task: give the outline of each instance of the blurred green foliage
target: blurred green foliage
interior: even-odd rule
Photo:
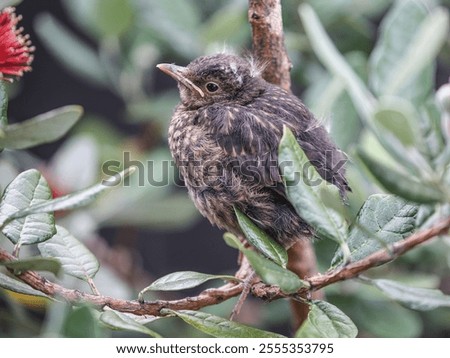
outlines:
[[[450,68],[450,48],[448,40],[448,1],[430,0],[334,1],[320,0],[300,1],[282,1],[286,45],[293,64],[293,89],[328,127],[335,141],[350,157],[348,176],[353,190],[344,216],[348,219],[360,218],[362,204],[376,218],[361,220],[362,225],[369,227],[380,220],[395,221],[396,226],[382,226],[379,232],[393,230],[393,242],[414,229],[428,227],[435,217],[449,214],[450,146],[448,95],[437,105],[435,97],[436,83],[444,83],[448,79],[436,79],[436,65]],[[152,175],[156,178],[175,177],[174,167],[164,173],[162,163],[171,159],[165,143],[167,125],[179,96],[176,90],[160,82],[154,66],[160,62],[188,63],[197,56],[229,48],[238,53],[249,52],[252,35],[246,17],[248,3],[244,0],[219,1],[197,0],[62,0],[66,13],[84,37],[77,35],[50,14],[42,13],[35,23],[35,29],[48,51],[74,75],[90,84],[113,92],[124,104],[124,121],[152,130],[151,144],[139,145],[142,139],[129,138],[106,120],[88,112],[44,169],[51,188],[64,194],[89,187],[100,180],[102,164],[109,160],[123,161],[123,152],[130,152],[133,160],[154,162]],[[139,185],[139,176],[131,176],[129,187],[116,188],[87,208],[69,213],[56,220],[81,241],[87,242],[103,227],[128,225],[182,231],[199,217],[186,195],[169,186]],[[30,306],[47,309],[41,325],[37,325],[34,315],[16,303],[24,299],[0,289],[0,296],[8,307],[0,315],[0,330],[2,336],[39,336],[96,337],[121,335],[104,326],[155,336],[155,331],[165,336],[193,337],[202,334],[178,320],[168,318],[141,322],[133,317],[102,313],[102,317],[88,307],[73,309],[61,304],[49,304],[44,297],[36,298]],[[406,308],[364,281],[353,280],[325,288],[328,301],[341,309],[337,311],[318,303],[312,309],[320,317],[349,316],[358,328],[360,336],[393,337],[444,336],[450,332],[448,307],[420,312]],[[371,279],[382,278],[425,288],[449,290],[450,243],[443,237],[411,252],[395,261],[370,272]],[[289,323],[289,306],[284,300],[261,306],[251,300],[248,306],[253,314],[243,318],[251,326],[285,333]],[[137,293],[118,275],[102,266],[95,279],[101,293],[124,298],[135,298]],[[321,273],[340,260],[343,255],[333,240],[319,240],[315,244]],[[24,159],[18,153],[5,151],[0,158],[0,185],[3,189],[18,173],[15,164]],[[370,241],[357,226],[349,226],[349,243],[352,254],[366,256],[360,248]],[[184,311],[181,318],[207,334],[220,334],[213,328],[206,328],[199,314]],[[408,212],[415,215],[398,215],[408,205],[384,195],[368,197],[381,192],[392,192],[416,203]],[[72,125],[72,116],[63,114],[65,123],[54,135],[42,129],[42,142],[55,139]],[[228,314],[233,304],[231,300],[221,305],[204,310],[216,319]],[[10,281],[0,273],[3,286],[33,295],[32,291]],[[86,289],[86,285],[64,276],[63,281],[68,287]],[[7,123],[3,104],[0,134],[11,129]],[[317,334],[310,326],[297,333]],[[9,143],[0,136],[0,145],[7,148]],[[232,326],[243,334],[254,331]],[[386,243],[382,241],[370,248],[370,252]],[[1,247],[9,245],[5,238],[0,238]],[[330,38],[320,30],[320,22]],[[389,203],[376,209],[383,200]],[[352,327],[346,334],[356,334]],[[27,147],[38,142],[25,142]],[[2,89],[0,99],[6,98]]]

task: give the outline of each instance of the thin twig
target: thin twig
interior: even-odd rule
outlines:
[[[217,289],[209,289],[202,292],[197,296],[168,301],[163,300],[141,303],[136,300],[131,301],[84,293],[77,290],[68,289],[49,281],[34,271],[26,271],[16,276],[33,288],[53,298],[63,300],[73,305],[82,304],[88,304],[98,309],[106,307],[123,312],[127,312],[139,315],[148,315],[159,316],[161,308],[167,308],[175,310],[187,309],[192,310],[197,310],[207,306],[218,304],[238,295],[243,291],[244,287],[242,283],[229,283]],[[447,234],[450,228],[450,216],[428,229],[418,232],[403,240],[394,243],[389,251],[384,249],[376,252],[363,259],[322,275],[318,274],[306,279],[311,285],[310,291],[316,291],[333,283],[353,278],[370,269],[390,261],[419,245],[441,234]],[[252,294],[267,301],[283,298],[290,297],[282,292],[277,286],[270,286],[259,282],[252,285]],[[0,249],[0,262],[18,260],[7,251]],[[305,293],[304,289],[293,295],[301,295]],[[241,270],[239,276],[243,276]]]
[[[250,273],[247,277],[243,283],[243,289],[240,295],[238,300],[233,309],[229,319],[234,320],[239,314],[245,301],[249,294],[251,290],[253,281],[257,278],[256,274],[253,270],[253,273]]]

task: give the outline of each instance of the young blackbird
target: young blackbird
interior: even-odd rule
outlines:
[[[287,199],[280,173],[277,159],[278,148],[284,125],[290,128],[313,165],[324,179],[337,186],[343,197],[349,187],[344,175],[345,157],[331,141],[325,129],[298,98],[280,88],[265,81],[254,61],[227,54],[198,57],[185,68],[171,64],[158,64],[158,68],[178,81],[181,102],[176,108],[169,127],[169,146],[192,200],[198,209],[211,223],[238,235],[242,235],[232,206],[237,207],[272,237],[286,248],[291,247],[297,240],[313,235],[313,229],[301,219]]]

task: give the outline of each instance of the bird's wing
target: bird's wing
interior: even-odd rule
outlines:
[[[233,172],[248,183],[261,187],[265,187],[286,198],[286,195],[279,171],[278,160],[278,145],[282,135],[282,124],[272,122],[261,117],[258,110],[236,105],[226,106],[210,106],[203,116],[210,122],[208,127],[212,138],[216,139],[218,146],[223,150],[223,163],[232,168]]]
[[[301,102],[295,97],[282,92],[290,100],[281,105],[272,99],[274,98],[263,99],[256,103],[244,106],[235,105],[229,106],[211,106],[205,115],[211,123],[209,127],[212,135],[224,152],[224,161],[233,165],[234,170],[240,175],[246,176],[257,184],[271,189],[286,199],[286,194],[279,170],[278,155],[278,148],[282,135],[284,125],[291,129],[300,145],[309,159],[324,179],[338,186],[343,195],[349,188],[344,173],[345,157],[330,140],[325,128],[316,122],[313,116]]]

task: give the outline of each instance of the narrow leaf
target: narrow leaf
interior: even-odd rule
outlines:
[[[300,338],[355,338],[358,333],[357,327],[354,324],[351,319],[335,306],[327,302],[316,300],[312,302],[310,311],[307,319],[297,331],[295,337]]]
[[[233,276],[227,275],[214,275],[190,271],[183,271],[181,272],[175,272],[162,277],[156,280],[149,286],[142,290],[139,294],[141,296],[148,291],[167,291],[180,290],[192,288],[200,285],[207,281],[215,279],[219,279],[233,281],[239,280]]]
[[[207,44],[216,43],[225,43],[229,46],[236,48],[243,45],[250,36],[250,30],[247,23],[245,4],[245,2],[226,2],[226,3],[202,22],[201,26],[198,33],[199,37]]]
[[[446,195],[437,188],[431,183],[416,181],[411,175],[405,174],[393,168],[386,166],[373,157],[364,150],[358,148],[357,155],[366,168],[374,177],[379,183],[383,187],[388,191],[392,193],[400,196],[408,200],[419,203],[437,203],[446,201]]]
[[[285,338],[284,336],[274,333],[261,330],[241,324],[216,316],[203,312],[184,310],[176,311],[167,309],[163,309],[162,312],[177,316],[190,325],[203,332],[212,336],[222,338]]]
[[[250,243],[258,250],[267,257],[282,267],[286,267],[288,259],[287,252],[284,248],[270,237],[262,230],[256,225],[245,215],[241,211],[236,208],[234,208],[235,213],[239,224],[244,234]]]
[[[415,219],[418,209],[418,207],[401,199],[393,195],[375,194],[368,198],[360,210],[354,223],[350,226],[348,242],[352,261],[358,261],[375,252],[381,249],[386,249],[388,245],[396,242],[402,240],[412,234],[415,228]],[[342,254],[338,249],[333,260],[333,265],[337,265],[342,263]]]
[[[43,257],[53,257],[58,259],[61,263],[63,271],[67,274],[86,281],[95,275],[99,268],[99,263],[93,254],[79,241],[75,238],[63,227],[56,225],[57,232],[52,239],[39,244],[38,247]]]
[[[327,182],[320,176],[299,145],[291,131],[285,128],[279,147],[279,162],[289,200],[293,205],[300,216],[311,225],[315,229],[318,236],[336,241],[341,245],[346,241],[347,233],[347,225],[344,216],[333,208],[328,207],[321,199],[325,196],[329,201],[332,197],[336,203],[340,203],[341,199],[337,187]]]
[[[246,249],[243,252],[247,258],[252,267],[265,284],[278,286],[284,292],[288,294],[297,292],[301,287],[309,287],[309,284],[305,281],[301,280],[296,274],[278,265],[272,261],[267,259],[253,251]]]
[[[420,25],[416,32],[403,56],[392,70],[392,76],[386,86],[386,94],[396,94],[406,83],[411,86],[410,79],[415,78],[433,62],[448,38],[449,24],[449,15],[447,10],[438,7],[431,12]],[[424,87],[422,83],[417,83],[418,87]]]
[[[201,23],[199,15],[200,13],[199,3],[194,1],[176,0],[167,1],[151,0],[145,1],[152,5],[140,6],[140,10],[137,16],[137,23],[141,26],[145,26],[159,40],[179,53],[188,58],[197,56],[202,50],[201,42],[198,33]]]
[[[430,163],[434,164],[435,168],[444,166],[440,160],[441,157],[448,148],[446,146],[444,134],[445,130],[445,126],[443,122],[441,125],[441,116],[437,104],[431,100],[425,104],[421,109],[421,119],[419,122],[419,130],[422,134],[424,143],[424,148],[422,152]],[[436,99],[439,99],[439,89],[436,93]]]
[[[96,23],[95,22],[95,16],[97,15],[95,9],[98,5],[98,1],[86,0],[79,0],[75,1],[69,0],[62,0],[61,2],[63,6],[66,13],[70,14],[71,21],[86,34],[95,40],[101,40],[100,32]]]
[[[105,180],[100,183],[92,186],[86,189],[35,205],[32,205],[25,209],[20,210],[10,215],[7,219],[9,220],[23,217],[35,213],[45,213],[63,210],[70,210],[85,206],[91,203],[101,194],[117,186],[124,178],[133,173],[136,169],[136,167],[131,167]]]
[[[58,260],[51,258],[33,257],[29,258],[7,262],[1,262],[0,264],[8,268],[13,270],[18,273],[26,271],[44,271],[51,272],[57,276],[61,268],[61,264]]]
[[[423,1],[407,0],[405,1],[396,1],[381,23],[379,39],[371,55],[370,62],[370,76],[369,81],[376,94],[380,96],[389,93],[395,93],[401,97],[409,99],[414,102],[422,102],[427,97],[431,90],[433,85],[433,66],[423,67],[419,72],[415,70],[412,77],[405,78],[403,74],[399,78],[398,73],[403,72],[403,68],[407,62],[409,67],[418,57],[423,58],[422,54],[418,54],[414,57],[410,57],[409,51],[417,34],[422,22],[426,18],[428,11]],[[427,41],[434,42],[430,37]],[[395,88],[393,86],[393,81],[396,82]],[[400,84],[401,88],[397,88]]]
[[[0,272],[0,287],[15,292],[28,295],[35,296],[44,297],[48,297],[47,295],[18,280],[10,277]]]
[[[362,119],[369,123],[374,109],[375,99],[369,91],[359,76],[355,73],[342,55],[338,51],[327,34],[316,13],[310,5],[304,3],[299,8],[299,12],[302,22],[311,45],[316,55],[326,68],[336,77],[342,79],[351,98]]]
[[[156,332],[148,328],[144,325],[140,323],[135,320],[130,316],[124,313],[116,311],[108,310],[109,311],[102,312],[99,318],[101,322],[107,326],[112,329],[119,330],[123,330],[142,333],[152,337],[158,338],[162,338],[162,336]]]
[[[394,281],[383,279],[375,279],[368,281],[383,292],[392,299],[399,302],[412,309],[424,311],[431,310],[440,307],[450,307],[450,296],[443,294],[440,290],[436,289],[420,288],[408,286]]]
[[[95,24],[104,37],[113,36],[119,36],[125,34],[133,23],[133,5],[127,0],[101,0],[95,2],[94,8]]]
[[[36,169],[30,169],[18,175],[6,188],[3,194],[0,206],[0,224],[2,231],[9,240],[20,247],[20,245],[29,245],[47,240],[55,234],[54,218],[52,214],[42,213],[30,215],[13,220],[8,220],[19,211],[25,210],[31,206],[44,203],[51,199],[52,195],[45,178]]]
[[[374,120],[375,124],[380,126],[391,133],[406,147],[417,145],[419,135],[416,131],[414,125],[418,124],[419,121],[414,113],[414,109],[410,103],[394,99],[395,103],[389,103],[383,102],[384,106],[379,106],[374,114]],[[415,121],[411,119],[415,117]]]
[[[80,118],[83,112],[82,107],[73,105],[59,108],[37,116],[19,123],[9,125],[3,128],[4,133],[0,140],[0,147],[4,147],[12,149],[23,149],[54,141],[62,137]]]
[[[3,132],[3,128],[7,125],[8,121],[7,117],[8,101],[8,97],[6,91],[5,85],[3,81],[1,81],[0,84],[0,138],[3,138],[4,134]],[[1,149],[1,144],[0,147]]]
[[[46,13],[37,17],[35,24],[35,29],[40,39],[51,53],[70,70],[76,75],[81,77],[85,80],[95,85],[108,86],[109,82],[106,72],[100,61],[96,52],[85,43],[78,38],[50,14]]]

